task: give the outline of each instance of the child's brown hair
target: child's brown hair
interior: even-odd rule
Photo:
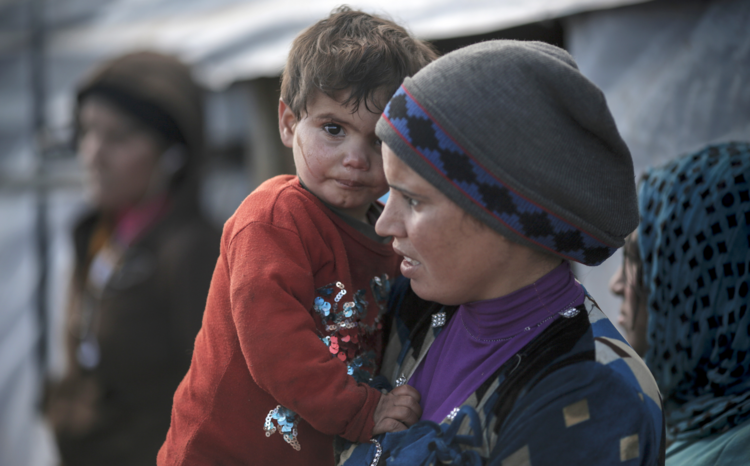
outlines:
[[[363,102],[367,110],[377,113],[383,110],[379,105],[379,99],[386,101],[398,88],[405,77],[412,75],[439,56],[430,44],[414,38],[402,27],[389,20],[342,6],[333,11],[329,17],[316,23],[295,38],[282,75],[281,98],[298,119],[306,108],[307,101],[316,89],[337,100],[339,92],[349,89],[350,95],[341,103],[352,108],[355,113]],[[386,93],[382,96],[376,94],[382,91]]]

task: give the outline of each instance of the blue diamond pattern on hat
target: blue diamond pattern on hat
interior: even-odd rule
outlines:
[[[434,120],[402,85],[386,107],[382,116],[409,146],[463,194],[506,227],[546,250],[556,253],[566,258],[589,265],[598,265],[606,259],[617,249],[605,243],[548,211],[511,189],[483,166],[465,150]]]

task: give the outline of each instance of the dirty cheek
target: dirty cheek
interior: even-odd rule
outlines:
[[[311,145],[303,142],[307,140],[302,138],[299,132],[295,136],[297,145],[302,156],[302,160],[306,167],[309,175],[315,178],[319,178],[318,173],[320,165],[318,159],[315,155],[317,151],[318,147],[314,146],[310,147]],[[308,146],[308,150],[304,149]]]

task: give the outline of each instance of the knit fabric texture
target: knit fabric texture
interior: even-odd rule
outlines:
[[[390,101],[377,125],[376,133],[404,162],[462,208],[503,235],[520,244],[588,265],[598,265],[624,244],[624,238],[639,224],[632,158],[619,134],[601,91],[579,72],[573,58],[563,50],[545,43],[498,40],[473,45],[445,55],[405,81]]]
[[[648,349],[645,359],[656,379],[666,403],[668,432],[672,439],[693,440],[727,430],[750,420],[750,316],[747,310],[750,297],[750,147],[748,143],[734,142],[710,146],[647,172],[640,188],[641,224],[639,228],[639,243],[643,264],[643,280],[648,296]]]

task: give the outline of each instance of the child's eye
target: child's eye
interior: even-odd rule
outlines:
[[[378,138],[376,138],[375,142],[375,146],[377,147],[381,147],[382,145],[382,141]]]
[[[331,123],[330,123],[323,125],[323,129],[329,134],[333,136],[338,136],[342,134],[343,132],[343,128],[339,125]]]

